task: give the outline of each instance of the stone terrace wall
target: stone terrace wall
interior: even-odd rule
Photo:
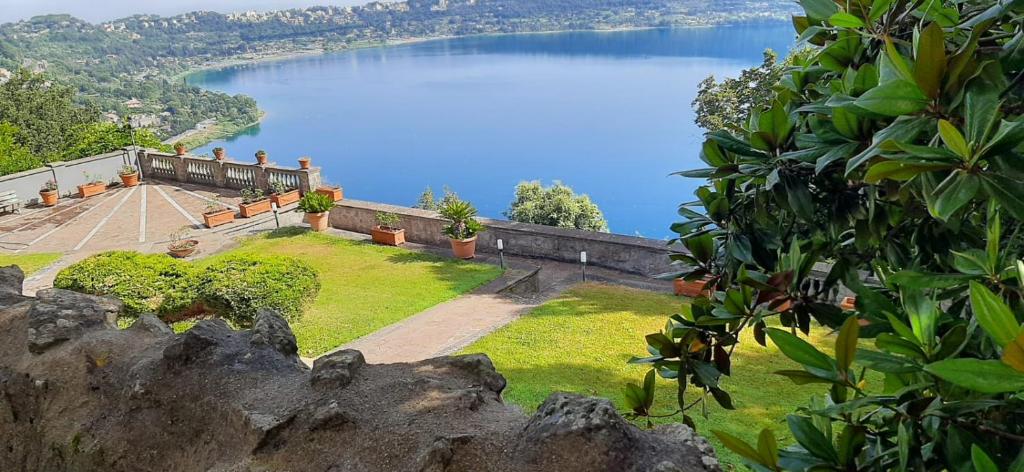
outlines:
[[[39,199],[38,191],[48,180],[57,180],[61,197],[77,193],[77,186],[87,182],[86,175],[98,175],[103,180],[110,182],[120,182],[118,172],[122,166],[128,164],[139,167],[131,148],[105,154],[64,162],[53,162],[44,167],[0,177],[0,192],[14,190],[23,203],[31,203]]]
[[[488,229],[480,234],[477,247],[478,252],[497,253],[496,240],[502,238],[506,254],[550,259],[567,262],[578,262],[581,250],[587,252],[588,264],[643,275],[655,275],[670,271],[666,242],[651,239],[560,228],[484,218],[479,219]],[[376,224],[376,213],[382,211],[398,214],[401,219],[399,226],[406,230],[406,239],[412,242],[438,246],[448,246],[448,239],[442,232],[445,221],[432,211],[354,200],[342,200],[330,214],[330,224],[335,228],[368,234]]]

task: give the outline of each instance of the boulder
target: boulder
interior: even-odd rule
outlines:
[[[445,357],[407,364],[369,365],[359,351],[342,350],[317,359],[312,370],[298,361],[295,339],[285,320],[273,312],[260,312],[252,330],[236,331],[220,320],[201,321],[187,333],[176,335],[156,317],[142,316],[130,329],[118,330],[114,320],[122,308],[116,301],[58,290],[44,290],[36,297],[0,308],[0,445],[0,470],[160,471],[422,471],[426,472],[577,471],[687,472],[720,469],[709,444],[684,425],[642,431],[622,418],[608,401],[566,394],[553,394],[531,418],[500,399],[506,382],[485,355]],[[20,280],[16,271],[0,270],[0,292],[15,296],[10,284]]]

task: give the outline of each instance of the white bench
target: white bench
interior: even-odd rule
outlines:
[[[9,213],[20,212],[21,203],[15,191],[4,191],[0,193],[0,213],[11,212]]]

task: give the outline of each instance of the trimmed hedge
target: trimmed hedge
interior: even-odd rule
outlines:
[[[205,267],[178,260],[162,254],[150,255],[127,251],[113,251],[93,256],[59,271],[54,283],[55,287],[94,295],[113,296],[125,304],[126,316],[133,318],[145,313],[153,313],[168,321],[209,314],[220,316],[240,327],[250,327],[259,308],[275,309],[292,322],[300,316],[306,304],[314,299],[321,287],[316,273],[308,264],[296,259],[282,256],[239,255],[222,257]]]
[[[112,296],[124,302],[127,316],[136,317],[145,313],[153,313],[165,317],[181,313],[194,304],[198,297],[197,282],[197,269],[192,265],[163,254],[144,254],[128,251],[112,251],[89,257],[62,270],[58,273],[54,282],[55,287],[93,295]]]
[[[297,259],[283,256],[264,256],[240,254],[219,259],[208,267],[201,278],[202,300],[208,308],[241,326],[249,326],[254,322],[257,311],[262,308],[274,309],[291,322],[301,316],[304,306],[319,292],[320,284],[315,270],[307,264]]]

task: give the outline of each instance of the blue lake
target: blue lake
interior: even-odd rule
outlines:
[[[787,51],[794,39],[790,25],[776,23],[708,28],[486,36],[434,41],[232,67],[193,75],[190,82],[210,89],[253,96],[267,115],[262,124],[242,134],[195,151],[209,154],[214,146],[224,146],[230,156],[249,161],[257,149],[266,149],[272,161],[293,166],[298,156],[309,155],[323,169],[325,180],[344,186],[346,198],[412,205],[427,185],[439,195],[446,185],[478,206],[483,216],[500,217],[512,199],[515,185],[523,180],[561,181],[592,198],[604,212],[614,233],[667,238],[679,203],[691,200],[698,181],[668,175],[674,171],[702,167],[698,157],[703,131],[694,124],[692,105],[698,83],[709,75],[734,77],[741,69],[760,64],[764,48]]]

